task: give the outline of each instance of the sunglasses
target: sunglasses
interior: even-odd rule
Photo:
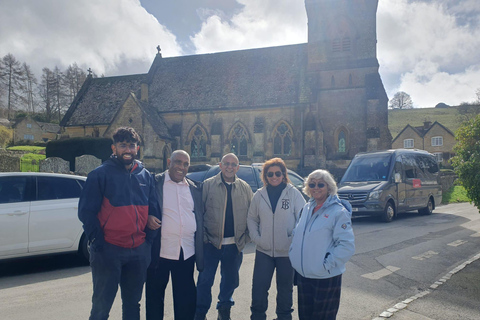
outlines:
[[[270,178],[274,176],[275,175],[276,177],[280,177],[282,176],[282,172],[280,171],[277,171],[273,172],[267,172],[267,177],[271,177]]]
[[[308,184],[309,188],[314,189],[316,185],[317,186],[319,187],[317,188],[321,188],[320,189],[325,187],[325,184],[324,183],[320,183],[314,184],[316,183],[310,183]]]
[[[235,167],[233,168],[237,167],[238,164],[234,162],[230,163],[231,162],[222,162],[223,166],[227,167],[231,166],[229,167]]]

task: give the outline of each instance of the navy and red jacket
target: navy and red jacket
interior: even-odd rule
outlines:
[[[136,248],[148,240],[151,244],[157,232],[146,228],[148,214],[160,218],[160,211],[155,190],[154,177],[142,165],[139,161],[135,161],[131,170],[127,170],[122,162],[113,156],[88,174],[86,182],[79,200],[78,216],[82,223],[85,232],[93,248],[101,248],[105,241],[114,245],[127,248]]]

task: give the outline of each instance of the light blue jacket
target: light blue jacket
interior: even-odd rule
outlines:
[[[299,221],[294,231],[292,243],[290,247],[289,256],[292,265],[297,272],[304,277],[315,279],[324,279],[333,277],[341,274],[345,272],[345,264],[351,258],[355,251],[354,238],[351,222],[352,211],[351,206],[347,201],[341,200],[335,195],[330,195],[320,209],[312,215],[312,212],[317,203],[312,199],[305,204]]]

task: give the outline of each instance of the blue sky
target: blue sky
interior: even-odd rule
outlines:
[[[0,0],[0,58],[9,52],[22,62],[27,62],[39,78],[43,67],[65,67],[75,62],[84,69],[92,68],[97,74],[106,76],[141,73],[147,72],[156,52],[156,46],[161,44],[163,57],[196,54],[303,43],[307,41],[307,19],[303,0],[177,0],[171,1],[149,0]],[[455,105],[476,100],[475,91],[480,87],[480,0],[380,0],[377,15],[377,53],[380,64],[380,71],[387,93],[390,98],[398,91],[404,91],[410,94],[416,107],[433,107],[440,102]]]

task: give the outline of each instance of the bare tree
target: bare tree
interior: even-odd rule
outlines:
[[[43,68],[42,71],[41,83],[39,87],[39,92],[42,99],[44,112],[45,112],[45,117],[48,123],[52,120],[54,110],[55,96],[55,84],[56,80],[55,75],[49,68]]]
[[[476,102],[480,104],[480,88],[478,88],[476,89],[476,93],[477,101]]]
[[[15,109],[17,102],[22,100],[20,92],[22,91],[23,87],[24,80],[25,74],[20,62],[16,60],[16,58],[11,54],[9,53],[3,57],[0,64],[0,86],[2,86],[7,95],[6,100],[7,98],[7,118],[11,119],[12,114],[12,110]]]
[[[38,83],[38,82],[29,65],[24,62],[22,66],[24,73],[24,75],[23,94],[22,98],[26,106],[26,111],[32,114],[36,113],[35,112],[36,100],[34,87],[35,89]]]
[[[394,96],[389,102],[389,108],[396,109],[412,109],[413,107],[413,102],[409,94],[406,93],[402,91],[398,91]]]
[[[76,63],[74,63],[68,67],[64,73],[63,83],[67,97],[67,104],[70,105],[73,101],[74,97],[78,94],[86,78],[86,73],[81,69],[80,69]]]

